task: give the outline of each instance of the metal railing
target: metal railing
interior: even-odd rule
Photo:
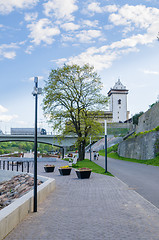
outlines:
[[[28,173],[29,173],[31,163],[34,163],[30,161],[14,161],[4,160],[0,160],[0,169],[5,170],[19,171],[23,172],[24,171]]]

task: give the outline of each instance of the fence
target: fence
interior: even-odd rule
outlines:
[[[19,171],[23,172],[24,171],[28,173],[29,173],[30,165],[34,163],[30,161],[14,161],[4,160],[0,160],[0,169],[6,170]]]

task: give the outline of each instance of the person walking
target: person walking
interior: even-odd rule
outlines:
[[[97,159],[98,161],[99,155],[98,151],[96,155]]]

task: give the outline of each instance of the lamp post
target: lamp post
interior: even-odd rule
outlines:
[[[107,173],[107,122],[105,119],[105,173]]]
[[[91,160],[91,135],[90,137],[90,162]]]
[[[34,204],[33,208],[34,212],[37,212],[37,106],[38,98],[38,94],[41,94],[42,93],[42,89],[40,88],[38,88],[38,77],[35,77],[34,80],[35,85],[34,89],[32,93],[35,98],[35,121],[34,138]]]

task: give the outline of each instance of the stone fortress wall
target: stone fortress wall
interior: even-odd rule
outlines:
[[[138,136],[134,137],[131,137],[119,143],[118,152],[119,155],[123,157],[129,158],[142,159],[142,160],[151,159],[155,157],[159,149],[159,132],[155,131],[157,132],[150,132],[146,134],[142,134]],[[159,126],[159,103],[156,103],[152,108],[147,111],[139,118],[139,122],[136,131],[136,133],[138,133],[151,130],[158,126]]]
[[[159,126],[159,102],[157,103],[151,108],[139,117],[139,121],[138,125],[136,129],[136,133],[147,131],[148,131],[158,126]]]

